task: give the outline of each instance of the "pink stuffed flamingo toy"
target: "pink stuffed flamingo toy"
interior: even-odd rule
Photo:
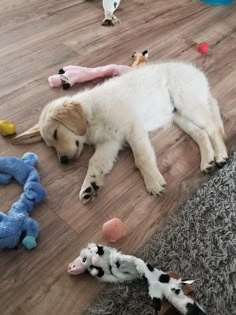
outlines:
[[[90,68],[79,66],[74,66],[72,65],[64,67],[60,69],[57,75],[49,76],[48,80],[51,87],[58,87],[62,86],[64,89],[68,89],[77,83],[81,83],[104,77],[111,77],[121,75],[126,73],[142,64],[147,63],[148,59],[148,52],[144,51],[143,53],[134,53],[132,57],[133,59],[133,63],[131,67],[126,65],[120,65],[112,64],[104,66],[94,68]]]
[[[49,83],[51,87],[58,87],[63,86],[63,89],[67,89],[71,87],[77,83],[81,83],[93,80],[98,78],[109,77],[117,76],[125,73],[130,71],[131,67],[124,65],[120,65],[110,64],[112,65],[101,66],[103,67],[90,68],[79,66],[68,66],[63,68],[59,70],[59,74],[51,76],[48,79]]]

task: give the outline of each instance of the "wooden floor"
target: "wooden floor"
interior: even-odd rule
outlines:
[[[212,7],[195,0],[168,1],[164,0],[147,0],[144,5],[140,5],[131,0],[123,0],[117,15],[122,23],[111,28],[105,28],[100,25],[103,15],[101,1],[65,0],[1,0],[0,13],[0,65],[1,69],[0,92],[0,119],[11,119],[16,123],[18,132],[24,131],[36,122],[43,107],[47,102],[62,95],[75,93],[84,86],[77,86],[68,92],[58,89],[50,89],[47,80],[48,76],[57,72],[63,65],[76,64],[87,66],[94,66],[115,63],[131,64],[130,57],[133,51],[149,49],[151,61],[160,58],[174,58],[194,61],[207,73],[215,96],[219,99],[226,130],[226,141],[230,152],[236,147],[235,135],[236,105],[236,5],[221,7]],[[0,138],[0,155],[15,155],[19,157],[26,151],[33,151],[40,156],[40,164],[39,169],[43,183],[48,192],[48,198],[32,212],[41,228],[38,248],[31,252],[22,249],[0,252],[0,314],[65,315],[80,314],[101,288],[100,284],[88,276],[69,277],[66,271],[68,263],[79,254],[80,249],[90,241],[102,242],[101,227],[104,222],[113,217],[119,217],[127,224],[128,236],[116,246],[132,255],[158,227],[163,219],[168,215],[196,189],[201,181],[208,178],[199,172],[200,157],[198,149],[191,139],[174,127],[151,133],[151,139],[157,154],[159,166],[168,184],[166,193],[157,200],[146,193],[141,176],[134,166],[133,158],[129,150],[122,152],[113,172],[106,178],[106,184],[95,201],[85,206],[80,203],[78,196],[92,149],[87,149],[79,160],[67,166],[59,164],[54,151],[43,143],[27,146],[13,146],[8,139]],[[12,202],[18,198],[21,188],[13,184],[6,187],[0,187],[1,210],[7,211]],[[196,51],[196,42],[207,41],[212,48],[206,57]]]

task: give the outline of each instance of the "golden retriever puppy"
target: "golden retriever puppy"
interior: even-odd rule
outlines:
[[[80,192],[80,199],[84,204],[95,197],[99,188],[103,185],[105,175],[110,172],[117,157],[119,151],[127,142],[131,148],[134,155],[136,165],[142,174],[147,191],[153,195],[159,195],[164,189],[165,181],[157,166],[155,154],[149,139],[148,131],[168,125],[173,121],[184,131],[191,136],[199,146],[201,155],[201,170],[207,172],[216,164],[223,165],[227,159],[227,150],[223,139],[224,129],[217,102],[211,94],[206,76],[193,65],[181,62],[165,62],[161,63],[145,65],[126,74],[109,80],[93,89],[80,92],[72,97],[64,97],[51,102],[42,111],[38,124],[26,132],[14,138],[14,143],[33,143],[43,138],[47,145],[55,147],[60,163],[66,163],[79,157],[85,143],[95,146],[95,152],[89,162],[89,167]]]

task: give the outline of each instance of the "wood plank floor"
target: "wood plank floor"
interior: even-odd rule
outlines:
[[[75,93],[86,85],[76,86],[68,92],[58,89],[50,89],[47,80],[48,76],[57,72],[63,65],[76,64],[87,66],[94,66],[115,63],[131,64],[130,57],[133,51],[149,49],[151,60],[175,58],[194,61],[207,73],[215,96],[219,101],[225,125],[227,145],[230,151],[236,148],[236,87],[236,5],[212,7],[195,0],[168,1],[164,0],[146,0],[144,5],[140,5],[131,0],[123,0],[117,15],[122,22],[111,29],[100,26],[103,15],[101,1],[65,0],[1,0],[0,13],[0,64],[2,76],[0,82],[0,119],[11,119],[16,123],[18,132],[23,132],[37,121],[40,111],[47,102],[62,95]],[[31,252],[22,249],[0,252],[0,314],[35,315],[58,315],[79,314],[91,301],[102,286],[89,276],[69,277],[66,272],[67,264],[79,254],[80,249],[90,241],[104,242],[101,233],[101,226],[107,220],[115,216],[121,218],[127,224],[128,236],[116,246],[131,255],[148,239],[164,219],[197,188],[200,182],[208,178],[199,172],[200,157],[198,149],[194,142],[175,127],[153,132],[150,136],[156,152],[160,169],[168,184],[166,194],[156,199],[146,193],[141,176],[134,166],[132,154],[129,150],[121,152],[120,157],[111,174],[107,176],[105,185],[94,202],[84,206],[80,202],[78,196],[92,150],[88,148],[77,161],[67,166],[59,165],[54,151],[43,143],[27,146],[13,146],[8,139],[0,138],[0,155],[15,155],[19,157],[26,151],[33,151],[39,155],[40,161],[39,169],[42,181],[48,192],[48,198],[33,211],[33,217],[37,219],[41,228],[38,248]],[[18,197],[21,190],[16,184],[6,187],[0,187],[1,210],[7,211],[9,207]],[[212,50],[205,57],[197,52],[196,43],[202,41],[208,41]]]

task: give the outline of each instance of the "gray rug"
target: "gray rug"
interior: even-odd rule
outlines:
[[[236,152],[224,168],[214,174],[207,183],[203,184],[197,192],[170,218],[163,228],[152,237],[137,254],[139,256],[153,265],[165,271],[176,271],[191,279],[196,279],[194,287],[197,299],[209,315],[236,315],[236,309]],[[145,283],[141,281],[136,281],[129,284],[112,284],[107,286],[86,313],[88,315],[126,315],[153,315],[154,311],[147,293]]]

